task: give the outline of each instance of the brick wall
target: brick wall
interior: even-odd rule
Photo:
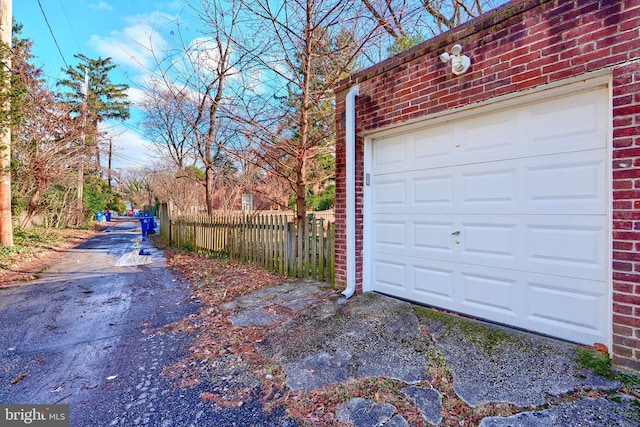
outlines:
[[[337,88],[336,113],[337,128],[336,275],[337,283],[344,284],[346,279],[345,192],[344,98],[349,88],[356,84],[360,84],[360,95],[356,101],[357,132],[376,130],[424,118],[453,109],[550,84],[598,71],[608,72],[612,78],[612,150],[613,166],[612,225],[613,355],[615,364],[640,371],[640,136],[640,0],[609,1],[565,0],[548,1],[518,0],[505,5],[467,24],[419,45],[414,48],[358,73],[341,82]],[[356,149],[357,263],[357,290],[362,291],[362,211],[363,139],[358,137]],[[458,42],[472,61],[471,70],[459,77],[451,76],[449,64],[442,63],[438,56]]]

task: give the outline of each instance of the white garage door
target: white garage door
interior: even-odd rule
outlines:
[[[368,276],[372,290],[581,343],[608,342],[610,325],[608,288],[609,238],[608,223],[607,89],[599,88],[591,91],[513,106],[507,109],[449,121],[416,130],[371,139],[370,184],[366,217],[368,234]]]

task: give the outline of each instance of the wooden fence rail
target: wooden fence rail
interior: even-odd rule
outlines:
[[[162,205],[158,213],[158,220],[161,236],[172,246],[223,254],[232,259],[255,264],[270,270],[294,277],[306,277],[334,284],[335,249],[334,251],[335,225],[320,218],[309,218],[297,227],[284,215],[266,213],[238,214],[192,215],[170,216],[166,205]]]

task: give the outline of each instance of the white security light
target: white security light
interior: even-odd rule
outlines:
[[[462,50],[462,46],[459,44],[455,44],[451,50],[451,56],[449,53],[445,52],[440,55],[440,60],[446,63],[451,61],[452,69],[453,74],[460,75],[466,72],[470,66],[471,62],[469,57],[465,55],[461,55]]]

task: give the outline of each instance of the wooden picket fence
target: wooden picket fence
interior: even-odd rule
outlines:
[[[308,218],[302,226],[297,226],[285,215],[266,213],[234,214],[222,213],[211,215],[184,215],[173,217],[169,215],[166,205],[162,205],[158,213],[158,220],[161,237],[172,246],[220,254],[235,260],[251,263],[293,277],[302,277],[334,283],[335,259],[335,225],[320,218]]]

